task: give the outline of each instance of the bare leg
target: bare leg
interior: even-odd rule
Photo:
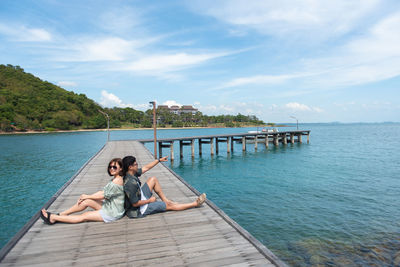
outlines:
[[[163,202],[172,204],[173,202],[168,199],[164,194],[162,190],[161,186],[157,178],[155,177],[150,177],[146,182],[151,192],[152,191],[154,190],[161,199]]]
[[[178,204],[180,203],[170,203],[166,202],[166,210],[172,210],[179,211],[201,206],[205,201],[206,199],[206,194],[203,193],[194,201],[190,203]]]
[[[101,209],[102,205],[102,203],[103,202],[90,199],[87,199],[78,204],[78,202],[70,208],[60,213],[60,215],[69,215],[69,214],[85,210],[87,207],[91,207],[92,209],[97,210]]]
[[[102,222],[103,220],[98,210],[94,211],[89,211],[82,214],[76,215],[71,215],[69,216],[65,215],[61,215],[51,214],[50,218],[50,222],[52,223],[57,222],[72,223],[72,224],[84,222],[89,221],[100,221]],[[45,217],[49,217],[47,211],[43,209],[42,213]]]
[[[166,210],[169,210],[180,211],[192,208],[197,207],[197,201],[195,201],[191,203],[178,204],[180,203],[171,203],[165,202],[166,204]]]

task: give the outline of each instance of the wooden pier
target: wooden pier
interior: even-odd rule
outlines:
[[[39,211],[0,252],[0,266],[115,266],[287,266],[262,244],[230,218],[209,200],[201,207],[179,212],[168,212],[152,215],[139,219],[130,219],[126,217],[112,223],[92,222],[77,224],[64,224],[60,223],[50,226],[43,223],[39,216]],[[136,156],[140,167],[153,160],[153,156],[139,141],[113,141],[108,143],[79,170],[44,206],[51,211],[59,212],[72,206],[82,193],[93,193],[103,188],[110,178],[106,172],[107,164],[113,157]],[[162,164],[158,165],[141,177],[143,181],[152,176],[157,176],[167,196],[176,202],[187,202],[195,200],[199,193],[171,170]],[[192,145],[193,141],[182,140],[182,145]],[[230,142],[221,138],[215,143],[222,142]]]
[[[195,158],[195,144],[197,139],[199,156],[203,154],[203,144],[210,144],[210,151],[211,155],[218,154],[219,152],[219,143],[226,143],[227,147],[227,154],[234,150],[234,143],[242,143],[242,151],[246,151],[247,147],[246,145],[249,141],[254,143],[254,149],[258,150],[258,144],[263,144],[268,148],[270,142],[275,146],[279,146],[279,143],[286,145],[289,143],[294,144],[295,142],[302,143],[302,136],[307,136],[307,143],[309,143],[310,130],[298,130],[294,131],[250,133],[217,135],[197,136],[189,137],[167,138],[157,139],[159,155],[160,158],[162,156],[163,148],[170,148],[170,160],[175,160],[174,149],[174,144],[177,140],[179,143],[180,158],[183,158],[183,146],[191,146],[191,157]],[[145,143],[154,142],[154,139],[140,139],[139,142]]]

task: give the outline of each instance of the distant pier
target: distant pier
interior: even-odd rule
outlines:
[[[183,146],[191,146],[191,157],[194,158],[195,154],[195,143],[198,142],[198,151],[199,155],[203,154],[202,144],[210,144],[210,151],[211,155],[218,154],[219,152],[219,143],[226,143],[227,149],[227,153],[233,152],[235,143],[242,143],[242,151],[246,151],[246,144],[250,142],[254,143],[254,149],[258,150],[258,144],[263,144],[267,149],[271,142],[274,146],[279,146],[280,143],[284,145],[298,143],[302,143],[302,136],[306,136],[309,144],[310,130],[297,130],[293,131],[273,132],[244,133],[240,134],[207,135],[203,136],[168,138],[157,139],[159,155],[160,158],[162,156],[163,148],[170,148],[170,160],[175,160],[174,149],[174,143],[179,142],[179,154],[180,158],[183,158]],[[154,142],[154,139],[140,139],[139,142],[145,143]]]

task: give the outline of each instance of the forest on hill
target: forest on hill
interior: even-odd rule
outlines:
[[[37,131],[71,130],[84,129],[98,129],[107,127],[107,119],[100,111],[105,112],[110,116],[110,128],[127,128],[152,127],[152,110],[141,111],[130,108],[105,108],[83,94],[77,94],[27,73],[20,66],[6,65],[0,65],[0,131],[7,132],[32,130]],[[181,127],[214,126],[237,127],[247,125],[261,125],[266,124],[255,116],[236,115],[226,115],[212,116],[204,115],[200,112],[193,114],[173,114],[164,109],[157,109],[157,119],[158,127]]]

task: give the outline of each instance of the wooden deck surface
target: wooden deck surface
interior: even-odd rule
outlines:
[[[43,223],[41,219],[32,222],[33,224],[29,229],[1,261],[0,266],[122,266],[282,266],[286,266],[264,246],[216,207],[212,202],[208,201],[202,207],[178,212],[173,211],[152,215],[138,219],[130,219],[125,216],[120,220],[112,223],[92,222],[77,224],[64,224],[60,223],[50,226]],[[82,193],[93,193],[101,189],[110,179],[106,172],[106,168],[110,159],[130,155],[136,156],[140,167],[153,160],[153,155],[138,141],[113,141],[107,143],[80,171],[69,185],[61,193],[51,205],[48,210],[58,212],[73,205]],[[157,176],[167,197],[178,202],[189,202],[197,198],[195,190],[181,181],[179,177],[162,164],[159,164],[140,178],[144,181],[151,176]]]

